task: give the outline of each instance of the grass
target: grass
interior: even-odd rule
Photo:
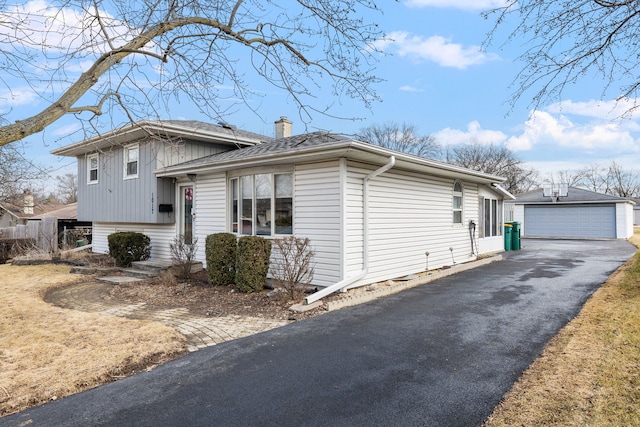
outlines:
[[[589,299],[577,317],[552,339],[540,357],[536,360],[507,394],[485,423],[485,427],[555,425],[560,426],[640,426],[640,251],[609,278],[605,284]],[[631,241],[640,248],[640,232],[636,231]]]
[[[0,416],[5,415],[124,377],[138,371],[152,368],[185,352],[185,338],[169,327],[154,322],[130,320],[107,315],[62,309],[45,303],[42,297],[48,289],[78,281],[78,275],[68,274],[69,266],[44,265],[20,267],[0,264],[0,365]]]

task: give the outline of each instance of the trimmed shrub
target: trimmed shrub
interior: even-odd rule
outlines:
[[[205,250],[208,278],[210,284],[215,285],[226,285],[234,283],[236,272],[235,266],[237,253],[237,240],[235,234],[231,233],[215,233],[207,236],[205,244]]]
[[[108,236],[109,255],[114,258],[117,266],[124,267],[130,267],[132,262],[137,261],[145,260],[149,258],[151,253],[150,238],[142,233],[132,232],[116,232]]]
[[[34,239],[26,238],[22,238],[18,239],[14,238],[4,238],[0,240],[0,264],[4,264],[8,260],[20,255],[22,255],[26,253],[30,250],[34,248],[36,243]]]
[[[259,236],[243,236],[238,241],[238,249],[236,261],[236,273],[235,280],[236,288],[242,292],[248,293],[262,290],[265,285],[269,268],[271,249],[271,242]]]

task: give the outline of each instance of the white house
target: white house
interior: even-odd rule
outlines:
[[[389,150],[339,135],[321,132],[286,137],[286,120],[276,121],[278,140],[228,128],[191,122],[199,131],[191,131],[179,139],[167,131],[186,124],[147,122],[145,131],[131,138],[119,131],[56,150],[54,154],[76,156],[79,164],[79,220],[93,219],[93,251],[106,252],[108,234],[127,230],[143,232],[152,239],[152,257],[169,258],[169,241],[181,234],[198,238],[200,260],[204,261],[204,243],[207,235],[220,232],[262,236],[269,239],[290,235],[309,238],[315,251],[314,286],[348,288],[424,271],[476,259],[479,255],[502,251],[503,200],[514,198],[499,186],[503,178]],[[216,151],[202,156],[194,155],[196,146],[217,147]],[[185,155],[167,156],[172,151],[191,154],[190,159]],[[229,130],[237,141],[230,144]]]

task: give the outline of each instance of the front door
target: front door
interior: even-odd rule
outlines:
[[[180,186],[180,208],[179,229],[179,233],[184,236],[185,243],[192,243],[193,235],[194,200],[194,190],[192,185],[187,185],[183,186]]]

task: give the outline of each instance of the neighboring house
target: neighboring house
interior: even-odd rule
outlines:
[[[58,247],[63,248],[67,248],[91,243],[91,237],[92,223],[89,221],[79,221],[77,217],[77,203],[72,203],[55,210],[39,215],[34,216],[30,221],[39,220],[43,221],[45,218],[54,219],[54,235],[58,236]]]
[[[83,226],[90,231],[91,223],[78,223],[77,218],[77,204],[66,205],[52,204],[41,205],[34,202],[34,197],[29,191],[25,191],[22,206],[7,204],[0,205],[0,236],[7,238],[27,238],[34,239],[37,247],[46,252],[56,251],[60,246],[61,240],[64,236],[63,230]],[[84,238],[85,231],[80,234]],[[73,245],[77,244],[74,239]]]
[[[309,238],[315,251],[314,285],[347,288],[403,276],[476,259],[479,255],[502,251],[503,200],[514,198],[499,186],[503,178],[389,150],[338,135],[319,132],[289,137],[290,123],[284,118],[275,123],[277,139],[242,132],[194,122],[182,123],[179,130],[177,122],[144,122],[145,132],[137,132],[131,127],[56,150],[54,154],[76,156],[79,164],[79,220],[93,220],[93,247],[96,252],[107,252],[107,236],[113,232],[128,230],[143,232],[151,238],[153,258],[170,258],[169,243],[180,234],[198,239],[198,259],[204,261],[204,244],[207,235],[222,232],[274,238],[291,235]],[[208,155],[195,155],[194,146],[217,147]],[[166,156],[176,145],[175,137],[181,138],[178,153],[193,153],[188,155]],[[199,139],[194,139],[190,126],[197,126]],[[137,156],[127,154],[131,147],[137,147]],[[135,158],[137,164],[130,169],[128,162]]]
[[[633,198],[635,199],[631,199],[636,203],[633,207],[633,222],[634,226],[639,227],[640,227],[640,198]]]
[[[5,203],[0,203],[0,229],[18,226],[19,225],[25,225],[32,219],[45,214],[48,212],[62,208],[65,205],[48,203],[46,204],[41,204],[36,201],[33,194],[29,190],[25,190],[22,197],[22,201],[17,204]]]
[[[565,188],[551,189],[539,189],[520,195],[514,201],[508,202],[513,204],[513,220],[521,223],[521,236],[526,237],[569,238],[610,238],[627,239],[633,235],[633,212],[634,202],[629,199],[602,194],[579,188],[563,186]]]

